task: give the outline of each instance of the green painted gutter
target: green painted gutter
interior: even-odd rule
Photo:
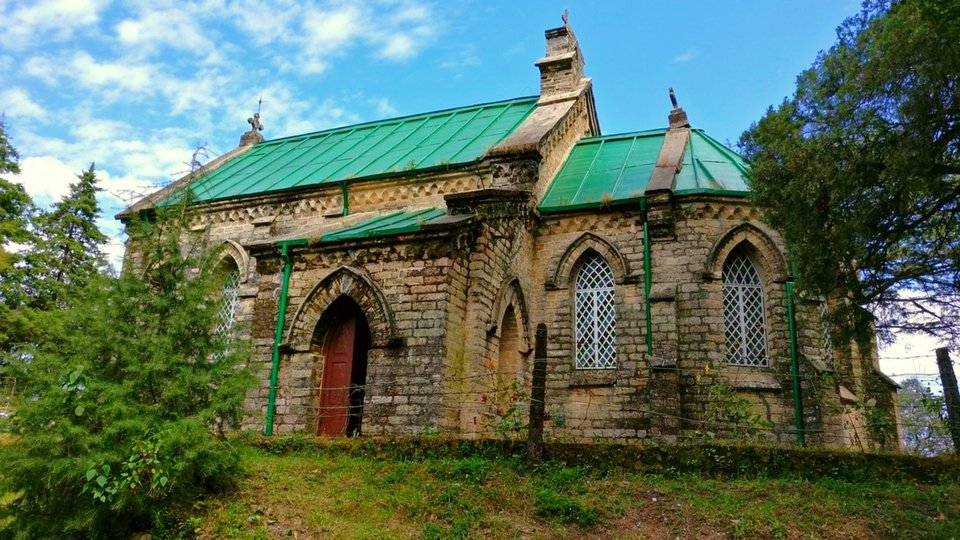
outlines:
[[[805,445],[805,439],[803,415],[800,390],[801,391],[799,372],[797,345],[797,338],[794,308],[794,284],[792,279],[785,281],[785,288],[787,299],[787,310],[790,353],[790,363],[793,391],[793,397],[795,417],[795,425],[797,433],[797,439],[800,445]]]
[[[653,354],[651,307],[650,295],[651,291],[651,256],[646,206],[645,199],[640,199],[640,206],[643,222],[643,245],[644,267],[644,289],[645,311],[646,337],[646,354],[649,356]]]
[[[280,346],[282,339],[287,303],[287,296],[292,265],[292,261],[288,252],[289,247],[306,245],[308,241],[302,239],[298,240],[277,241],[276,246],[282,247],[280,256],[284,266],[283,271],[283,278],[281,288],[275,338],[272,355],[272,365],[271,369],[266,422],[264,434],[268,436],[272,435],[273,428],[280,359]]]

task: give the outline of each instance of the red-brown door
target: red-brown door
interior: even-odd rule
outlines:
[[[342,435],[346,432],[349,409],[349,401],[357,321],[356,317],[351,317],[332,330],[327,347],[320,393],[318,417],[318,435]]]

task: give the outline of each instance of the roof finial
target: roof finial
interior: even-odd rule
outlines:
[[[264,140],[263,136],[258,132],[263,131],[264,127],[260,121],[260,112],[262,104],[262,95],[258,100],[258,108],[256,113],[246,121],[252,126],[250,130],[242,135],[240,141],[240,147],[244,146],[256,144]]]
[[[263,126],[259,121],[260,115],[258,111],[252,117],[247,120],[251,126],[251,130],[259,131],[263,131]]]
[[[672,106],[675,109],[679,108],[678,103],[674,90],[671,86],[669,89],[669,95]]]
[[[562,19],[564,23],[565,26],[569,26],[569,13],[567,9],[564,9],[564,11],[562,15]]]

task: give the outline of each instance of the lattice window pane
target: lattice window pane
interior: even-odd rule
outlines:
[[[238,270],[235,269],[228,273],[224,286],[221,290],[218,313],[217,324],[215,328],[216,336],[223,337],[229,336],[231,330],[234,322],[239,301],[239,286],[240,282]]]
[[[615,302],[613,273],[608,264],[599,255],[593,255],[584,262],[577,274],[575,293],[575,367],[579,369],[607,369],[616,367]]]
[[[732,364],[751,366],[768,366],[766,348],[765,315],[762,284],[755,266],[746,255],[739,251],[732,254],[725,263],[723,269],[723,293],[726,349],[728,362]]]
[[[827,301],[823,300],[820,305],[821,330],[824,350],[822,359],[829,364],[833,364],[833,349],[829,317],[829,309]]]

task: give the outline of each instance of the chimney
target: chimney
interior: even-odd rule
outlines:
[[[541,73],[541,85],[540,98],[541,102],[564,97],[577,91],[583,78],[583,71],[584,63],[576,37],[568,22],[568,14],[565,10],[563,17],[564,25],[560,27],[551,29],[545,31],[546,41],[546,56],[535,62]]]

